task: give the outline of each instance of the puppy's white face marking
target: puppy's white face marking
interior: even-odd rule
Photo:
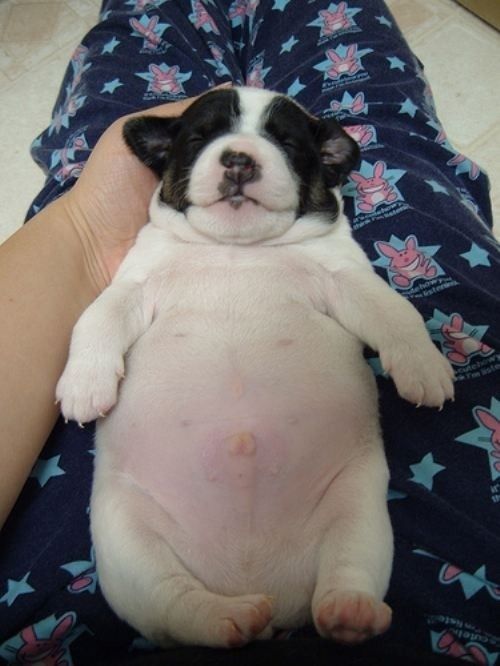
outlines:
[[[187,194],[192,204],[186,211],[186,217],[193,227],[202,233],[211,235],[219,241],[246,243],[264,240],[282,235],[294,224],[298,202],[298,178],[290,169],[283,152],[262,135],[268,107],[277,96],[273,93],[259,89],[247,89],[239,91],[239,114],[234,124],[233,129],[206,146],[194,164],[191,173]],[[233,195],[224,195],[224,187],[228,172],[223,155],[249,156],[254,174],[247,182],[235,183]],[[233,181],[244,180],[241,176],[236,175]]]
[[[334,120],[318,121],[285,96],[256,88],[237,88],[232,90],[214,91],[202,96],[178,119],[145,118],[132,121],[125,127],[125,138],[131,149],[163,178],[159,201],[184,214],[187,222],[198,232],[218,242],[247,244],[260,242],[280,237],[307,212],[322,213],[326,222],[334,222],[338,213],[338,204],[330,189],[351,169],[358,155],[357,146]]]
[[[241,112],[237,125],[237,130],[242,133],[257,134],[263,129],[263,122],[265,115],[263,119],[263,113],[277,96],[274,92],[256,88],[247,88],[241,92],[239,99]]]

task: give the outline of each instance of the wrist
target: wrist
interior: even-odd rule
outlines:
[[[62,241],[75,256],[75,260],[79,262],[81,271],[82,290],[91,295],[93,301],[108,285],[112,278],[107,262],[103,257],[98,236],[78,203],[77,197],[72,196],[72,190],[63,195],[52,204],[57,209],[56,222]]]

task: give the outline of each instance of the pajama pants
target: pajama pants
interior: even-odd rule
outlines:
[[[74,51],[49,126],[32,144],[33,157],[47,173],[47,183],[29,210],[32,215],[73,185],[102,131],[123,114],[198,94],[224,81],[273,89],[291,96],[317,116],[337,118],[361,147],[361,159],[344,187],[345,209],[357,238],[380,275],[422,313],[434,343],[451,362],[456,374],[456,400],[441,410],[414,407],[398,397],[392,381],[383,375],[378,357],[367,351],[367,360],[377,378],[383,431],[391,474],[388,502],[395,535],[394,568],[387,599],[394,611],[392,628],[367,649],[387,655],[376,662],[386,664],[401,649],[406,656],[395,663],[415,663],[411,655],[424,655],[422,663],[448,663],[444,655],[480,664],[497,664],[500,651],[500,255],[493,234],[487,178],[479,166],[455,149],[437,117],[422,65],[410,51],[386,5],[380,0],[109,0],[103,4],[100,22]],[[101,595],[89,533],[88,509],[93,463],[93,428],[58,421],[0,537],[0,663],[57,665],[125,663],[155,659],[154,647],[114,615]],[[342,648],[320,640],[311,626],[277,635],[267,649],[307,644],[311,655],[319,644],[331,663],[351,663]],[[189,647],[166,652],[162,663],[220,663],[194,659]],[[265,660],[265,644],[253,648]],[[246,651],[233,653],[233,661],[243,659]]]

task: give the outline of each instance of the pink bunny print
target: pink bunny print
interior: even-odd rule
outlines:
[[[347,6],[346,2],[340,2],[336,10],[332,11],[326,10],[321,10],[319,13],[324,22],[324,26],[321,32],[321,36],[331,35],[337,31],[350,27],[351,23],[350,19],[345,13]]]
[[[150,21],[145,25],[135,18],[130,19],[130,24],[135,31],[141,35],[144,39],[148,48],[152,50],[159,46],[162,40],[155,32],[159,20],[159,16],[154,16],[148,20]]]
[[[53,152],[52,160],[54,166],[60,162],[61,166],[55,175],[56,180],[63,183],[71,177],[78,178],[82,171],[85,164],[85,160],[77,162],[74,161],[75,151],[85,151],[89,148],[84,132],[71,136],[64,148]]]
[[[167,93],[178,94],[183,89],[177,80],[177,76],[179,72],[179,68],[177,65],[167,68],[166,72],[157,65],[151,64],[149,67],[150,72],[153,76],[153,80],[150,85],[150,89],[157,94]]]
[[[250,16],[254,15],[260,0],[235,0],[229,9],[229,19],[232,20],[241,17]]]
[[[364,111],[366,112],[367,106],[364,100],[364,92],[359,92],[354,97],[351,102],[340,102],[333,100],[330,105],[333,111],[338,112],[344,110],[348,111],[355,115],[356,115]]]
[[[480,169],[478,165],[464,155],[457,152],[454,157],[450,159],[447,163],[448,166],[454,166],[461,167],[465,170],[467,170],[470,179],[474,180],[478,178],[480,174]]]
[[[432,260],[418,249],[417,240],[415,236],[411,235],[406,239],[404,249],[397,249],[390,244],[382,241],[377,241],[375,245],[379,252],[386,257],[390,258],[389,271],[394,274],[391,277],[393,283],[399,287],[406,288],[410,286],[415,279],[420,278],[430,279],[436,276],[437,272],[436,267],[432,265]]]
[[[469,644],[464,646],[451,631],[445,631],[440,635],[437,645],[439,651],[452,657],[459,658],[476,663],[476,664],[487,665],[488,663],[487,657],[480,646],[476,644]]]
[[[219,34],[219,31],[213,19],[205,8],[200,0],[195,0],[193,4],[194,14],[194,25],[196,29],[202,28],[206,31],[212,31],[217,34]]]
[[[377,161],[374,166],[373,176],[368,178],[364,177],[360,172],[352,172],[350,177],[356,184],[357,193],[360,200],[358,207],[361,212],[372,212],[380,203],[389,203],[397,200],[398,196],[394,189],[383,176],[385,172],[385,163],[381,161]]]
[[[493,464],[495,471],[500,472],[500,420],[496,417],[488,410],[484,408],[479,407],[474,409],[474,413],[478,422],[486,428],[491,431],[490,439],[493,449],[490,454],[495,460]]]
[[[236,0],[229,9],[229,19],[231,20],[240,17],[245,17],[246,13],[246,0]]]
[[[449,584],[461,579],[462,576],[469,576],[464,571],[455,565],[451,564],[445,564],[440,571],[439,580],[445,584]],[[495,599],[500,599],[500,587],[496,587],[485,580],[484,586],[490,595]]]
[[[327,75],[332,79],[338,79],[344,75],[351,76],[357,73],[361,68],[361,67],[357,53],[357,45],[353,44],[348,47],[344,56],[340,56],[335,50],[329,48],[326,52],[327,57],[333,64],[327,69]]]
[[[362,148],[367,145],[374,139],[374,130],[372,125],[354,125],[350,126],[345,126],[344,129]]]
[[[484,343],[470,335],[464,331],[464,321],[461,315],[456,313],[452,315],[450,323],[444,323],[441,328],[441,332],[445,340],[444,345],[449,351],[446,352],[446,356],[453,364],[464,365],[468,363],[471,356],[477,354],[484,356],[490,355],[494,350]]]
[[[49,638],[42,638],[38,637],[33,626],[28,627],[21,631],[21,636],[23,644],[17,653],[17,662],[23,664],[36,664],[36,666],[69,666],[70,662],[65,658],[67,652],[62,642],[72,628],[74,623],[74,618],[69,614],[63,616],[54,628]]]
[[[265,84],[263,78],[263,61],[261,60],[252,67],[252,68],[247,77],[246,85],[251,86],[249,87],[264,88]]]

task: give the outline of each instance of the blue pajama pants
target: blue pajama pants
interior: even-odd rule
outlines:
[[[457,377],[455,402],[447,404],[442,412],[410,405],[398,397],[391,381],[382,375],[378,357],[366,353],[379,384],[382,424],[391,474],[389,506],[395,534],[394,570],[387,600],[394,610],[393,627],[377,642],[393,643],[421,653],[449,655],[479,664],[497,664],[500,649],[500,254],[493,235],[487,176],[480,167],[455,149],[436,116],[431,91],[421,64],[410,51],[386,5],[380,0],[109,0],[104,2],[100,22],[74,51],[49,126],[33,143],[33,157],[47,173],[46,184],[29,211],[33,214],[73,185],[103,129],[123,114],[197,94],[226,80],[286,92],[318,116],[336,116],[361,146],[361,161],[344,187],[345,207],[355,234],[381,276],[420,310],[433,340],[453,364]],[[124,658],[153,647],[114,615],[100,593],[89,534],[88,509],[93,461],[93,431],[58,421],[0,537],[0,662],[68,666]],[[315,634],[313,627],[277,637],[292,640]]]

